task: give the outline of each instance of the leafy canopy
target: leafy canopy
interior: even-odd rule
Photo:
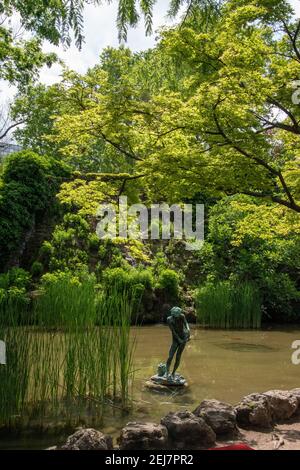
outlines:
[[[228,1],[223,4],[219,17],[203,32],[199,32],[192,23],[164,31],[156,50],[143,54],[133,54],[123,48],[117,50],[109,49],[103,55],[99,64],[83,75],[66,70],[60,90],[63,107],[54,118],[48,140],[58,146],[62,157],[78,163],[99,151],[118,166],[122,159],[127,166],[123,169],[143,178],[149,196],[174,202],[201,192],[212,197],[241,193],[281,205],[299,213],[299,147],[300,141],[299,106],[293,103],[293,83],[300,74],[300,24],[287,1]]]

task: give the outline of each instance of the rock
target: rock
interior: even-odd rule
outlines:
[[[167,448],[168,438],[168,432],[165,426],[158,424],[150,423],[146,423],[130,422],[122,429],[121,434],[118,440],[119,445],[121,450],[150,450],[163,449]]]
[[[180,449],[201,448],[205,448],[209,447],[215,443],[216,437],[215,433],[209,425],[207,425],[203,418],[199,417],[188,411],[182,411],[178,412],[171,412],[161,419],[161,424],[165,426],[168,430],[169,437],[171,446]]]
[[[289,392],[297,399],[298,405],[298,411],[300,411],[300,388],[296,388],[294,389],[293,389]]]
[[[238,425],[243,426],[253,426],[257,427],[266,428],[270,427],[272,423],[272,415],[269,403],[268,397],[263,394],[254,393],[244,397],[240,403],[235,407],[236,413],[236,417]]]
[[[237,433],[236,412],[233,406],[217,400],[203,400],[199,406],[195,409],[193,413],[197,416],[202,417],[208,425],[212,428],[216,435],[233,434]]]
[[[90,428],[85,429],[81,428],[72,435],[68,437],[66,443],[59,449],[64,450],[112,450],[113,448],[112,438],[103,434],[103,433],[97,430]]]
[[[272,390],[264,393],[264,395],[268,398],[271,411],[272,418],[274,422],[285,420],[289,419],[297,411],[299,402],[297,397],[293,393],[289,391],[275,390]]]
[[[173,394],[175,389],[176,389],[176,394],[182,394],[189,390],[189,386],[186,382],[183,386],[174,387],[162,384],[156,383],[154,381],[150,380],[144,383],[146,389],[152,392],[162,393],[167,395],[171,395]]]

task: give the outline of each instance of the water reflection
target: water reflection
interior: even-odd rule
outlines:
[[[227,349],[235,351],[244,352],[272,352],[280,350],[277,348],[261,344],[247,343],[240,342],[240,343],[235,342],[231,342],[229,343],[225,343],[217,344],[216,342],[215,346],[220,348]]]

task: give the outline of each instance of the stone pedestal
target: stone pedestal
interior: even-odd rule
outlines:
[[[158,392],[169,393],[173,393],[176,391],[181,391],[185,390],[188,386],[187,382],[180,374],[175,374],[174,378],[170,376],[169,377],[163,376],[157,374],[153,376],[145,384],[146,388],[152,391]]]
[[[167,377],[166,375],[162,376],[161,376],[157,374],[151,377],[151,381],[152,381],[157,384],[172,387],[180,387],[185,386],[186,382],[186,381],[182,375],[177,374],[176,373],[174,377],[170,375]]]

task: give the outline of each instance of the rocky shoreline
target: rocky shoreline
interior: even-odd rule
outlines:
[[[284,447],[285,444],[280,426],[284,423],[291,429],[290,433],[293,445],[287,448],[300,449],[300,387],[289,391],[273,390],[262,393],[254,393],[246,396],[235,406],[216,400],[203,400],[193,412],[187,411],[170,412],[161,419],[160,423],[145,422],[130,422],[122,429],[115,445],[111,436],[107,436],[98,430],[89,428],[80,428],[66,440],[65,445],[48,448],[48,450],[158,450],[206,449],[216,447],[221,443],[247,442],[257,448],[270,448]]]

